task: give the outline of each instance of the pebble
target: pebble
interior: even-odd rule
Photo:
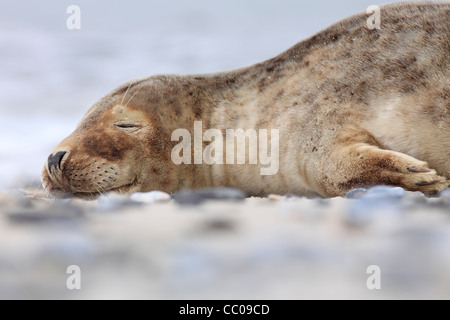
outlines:
[[[406,191],[402,188],[398,187],[384,186],[374,186],[376,187],[369,188],[366,193],[361,197],[364,199],[400,199],[406,195],[407,191]]]
[[[206,188],[193,191],[184,191],[174,194],[173,197],[176,203],[183,205],[198,205],[208,200],[224,200],[241,201],[246,198],[246,194],[239,189],[231,188]]]
[[[11,210],[7,211],[6,216],[10,222],[17,223],[36,223],[59,222],[63,222],[72,221],[83,217],[84,211],[81,207],[72,205],[64,201],[55,201],[54,203],[39,207],[28,206],[24,207],[18,207]]]
[[[436,202],[439,205],[445,207],[449,207],[450,205],[450,189],[448,188],[441,192],[439,197]]]
[[[274,194],[270,194],[268,197],[269,200],[274,201],[278,201],[283,199],[284,197],[282,195]]]
[[[101,211],[113,211],[122,209],[134,206],[141,205],[141,203],[132,200],[129,195],[122,194],[116,193],[110,193],[97,198],[98,208]]]
[[[357,188],[348,192],[345,197],[349,199],[357,199],[362,197],[367,193],[367,189],[365,188]]]
[[[206,232],[210,232],[216,234],[218,233],[216,232],[227,232],[234,231],[237,227],[234,221],[228,219],[215,217],[217,218],[205,220],[200,229],[201,231]]]
[[[450,200],[450,188],[448,188],[444,190],[440,193],[440,198],[446,199]]]
[[[134,201],[148,204],[160,202],[166,202],[171,200],[172,198],[169,194],[161,191],[150,191],[152,192],[142,193],[137,193],[130,195],[130,199]]]
[[[355,202],[351,203],[344,219],[349,225],[361,227],[367,226],[379,219],[385,219],[386,216],[396,217],[402,213],[406,203],[401,200],[407,196],[408,192],[401,188],[388,186],[377,186],[367,189],[363,189],[361,188],[350,191],[347,195],[348,198],[357,200]]]

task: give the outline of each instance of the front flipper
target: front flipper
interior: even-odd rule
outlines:
[[[435,170],[429,168],[427,163],[416,159],[403,153],[382,149],[378,146],[376,141],[367,131],[361,130],[349,130],[337,140],[332,149],[330,157],[327,159],[325,169],[323,172],[321,185],[326,194],[334,196],[343,195],[350,190],[359,187],[364,187],[378,185],[383,185],[398,186],[410,191],[419,191],[429,196],[436,195],[441,191],[449,186],[449,181],[445,178],[437,174]]]

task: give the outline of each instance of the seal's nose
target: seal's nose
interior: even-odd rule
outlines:
[[[61,163],[63,159],[67,152],[65,151],[60,151],[55,154],[51,154],[48,158],[48,161],[47,161],[49,172],[52,173],[52,169],[53,167],[59,170],[61,169]]]

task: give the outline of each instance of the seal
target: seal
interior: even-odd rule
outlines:
[[[391,185],[431,195],[438,193],[449,185],[450,171],[450,3],[419,4],[415,3],[381,6],[381,29],[370,29],[367,24],[368,14],[359,14],[342,21],[303,41],[273,59],[244,68],[223,73],[191,76],[161,75],[132,81],[119,87],[92,106],[72,134],[61,142],[50,155],[42,173],[43,186],[50,195],[92,198],[109,191],[126,192],[140,192],[159,190],[171,193],[179,190],[216,186],[236,187],[253,196],[292,193],[303,195],[341,196],[353,188],[376,185]],[[202,134],[211,128],[224,132],[228,129],[279,130],[279,170],[274,175],[260,175],[263,163],[219,164],[173,163],[172,154],[179,141],[172,141],[172,132],[185,128],[195,139],[194,124],[201,121]],[[247,159],[252,155],[246,150]]]

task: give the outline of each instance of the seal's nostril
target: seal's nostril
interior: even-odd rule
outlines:
[[[52,173],[52,168],[54,167],[57,169],[61,169],[61,164],[62,160],[66,154],[68,152],[64,151],[60,151],[55,154],[51,154],[48,158],[48,168],[50,173]]]

